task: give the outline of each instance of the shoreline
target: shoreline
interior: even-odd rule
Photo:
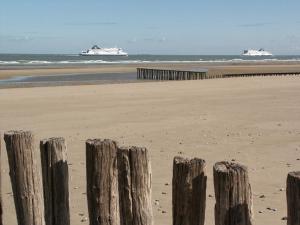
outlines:
[[[61,86],[88,85],[93,84],[125,83],[140,82],[133,78],[136,73],[136,68],[140,67],[157,68],[166,68],[182,70],[188,69],[190,70],[202,68],[201,69],[208,69],[208,75],[251,73],[278,72],[300,72],[300,63],[290,63],[261,62],[257,63],[180,63],[176,64],[164,63],[130,64],[96,65],[82,65],[38,66],[0,66],[0,89],[11,88],[34,87]],[[44,77],[48,77],[49,82],[30,82],[30,79],[41,81],[45,81]],[[61,76],[61,79],[51,82],[50,76],[56,77]],[[89,79],[90,76],[99,77],[97,78]],[[72,79],[72,77],[80,77],[80,79]],[[128,80],[128,74],[131,74],[131,78]],[[19,79],[24,79],[24,82],[20,82]]]
[[[53,87],[59,87],[66,86],[64,87],[73,86],[83,86],[98,85],[102,85],[121,84],[140,83],[149,82],[155,82],[157,81],[152,81],[132,80],[100,80],[98,81],[70,81],[50,82],[31,82],[3,84],[0,85],[0,91],[1,89],[30,88],[34,88]]]

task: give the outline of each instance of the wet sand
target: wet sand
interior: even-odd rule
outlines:
[[[85,140],[89,138],[111,138],[125,145],[146,146],[150,151],[153,173],[153,200],[158,199],[163,210],[164,214],[153,204],[155,224],[160,225],[172,224],[171,185],[164,185],[172,182],[172,158],[177,155],[204,158],[207,162],[208,185],[207,198],[206,225],[214,225],[213,213],[214,197],[213,185],[212,166],[218,160],[233,160],[248,165],[254,200],[255,225],[271,224],[276,225],[286,224],[281,219],[286,213],[285,191],[281,191],[285,186],[287,172],[300,169],[300,127],[300,77],[291,76],[289,77],[260,77],[186,81],[156,82],[142,83],[57,87],[0,89],[0,132],[15,129],[33,130],[36,136],[36,148],[40,139],[55,136],[64,136],[68,144],[68,155],[70,166],[70,191],[71,219],[72,225],[89,224],[80,220],[87,216],[87,205],[85,191]],[[8,167],[5,147],[2,140],[2,195],[4,207],[4,224],[17,225],[8,173]],[[276,211],[266,210],[267,207],[276,208]],[[265,194],[265,198],[259,197]]]
[[[0,89],[11,88],[35,87],[58,86],[67,86],[82,85],[107,84],[124,83],[143,82],[147,82],[142,80],[137,80],[135,73],[100,73],[98,74],[64,74],[54,75],[32,76],[27,76],[15,77],[4,80],[0,80]]]

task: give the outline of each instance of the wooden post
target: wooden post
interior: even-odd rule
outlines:
[[[2,173],[1,160],[1,139],[2,137],[0,132],[0,225],[3,225],[3,214],[2,199],[2,181],[1,177],[2,179],[1,175]]]
[[[19,225],[44,225],[44,212],[40,176],[37,166],[36,157],[36,152],[34,148],[34,141],[33,134],[28,131],[11,131],[4,134],[4,135],[9,163],[10,175],[14,197],[15,206],[17,215],[17,220]]]
[[[216,200],[215,209],[215,225],[252,225],[252,198],[251,187],[249,181],[247,168],[239,164],[227,162],[217,162],[213,168],[214,182],[215,196]]]
[[[296,171],[298,172],[290,172],[287,177],[286,191],[287,203],[287,225],[300,225],[300,171]]]
[[[129,149],[127,148],[119,148],[117,153],[118,169],[118,181],[120,208],[120,224],[123,225],[132,225],[133,217],[132,206],[131,185],[131,179],[130,162]]]
[[[70,225],[69,197],[69,178],[67,161],[66,146],[64,138],[51,138],[40,141],[40,148],[42,171],[44,200],[45,214],[45,219],[46,225]]]
[[[89,216],[90,225],[120,225],[119,210],[118,187],[117,155],[117,146],[116,142],[108,139],[101,140],[99,139],[92,140],[86,140],[86,162],[87,196]]]
[[[173,168],[172,191],[173,215],[173,225],[204,225],[205,218],[206,196],[206,185],[207,177],[205,173],[205,161],[201,159],[196,158],[192,159],[187,159],[179,157],[175,157],[173,161]]]
[[[148,152],[146,148],[134,147],[126,148],[128,147],[120,147],[118,150],[119,188],[120,207],[120,211],[121,225],[153,225],[153,217],[151,199],[151,177],[152,175],[150,161]]]

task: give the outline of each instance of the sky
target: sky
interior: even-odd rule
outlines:
[[[294,0],[170,0],[75,0],[0,0],[0,53],[35,53],[50,54],[54,53],[69,54],[77,53],[96,44],[102,47],[121,47],[130,54],[178,54],[213,55],[217,54],[230,55],[239,55],[244,49],[255,48],[264,48],[278,55],[300,54],[300,0]]]

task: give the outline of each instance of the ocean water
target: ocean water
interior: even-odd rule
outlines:
[[[300,55],[286,55],[262,57],[249,57],[237,55],[129,55],[128,57],[120,56],[115,57],[105,56],[80,56],[76,54],[8,54],[0,54],[0,66],[21,66],[48,65],[64,65],[71,64],[75,65],[98,64],[127,64],[150,63],[181,63],[216,62],[222,62],[226,63],[235,62],[235,63],[244,62],[273,61],[286,62],[300,62]]]

